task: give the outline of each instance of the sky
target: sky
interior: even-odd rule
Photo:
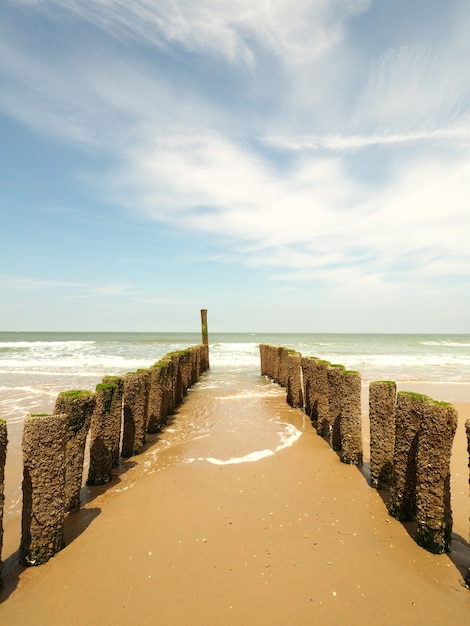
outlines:
[[[470,333],[470,2],[464,0],[157,0],[1,0],[0,11],[0,331],[198,331],[201,308],[208,308],[209,330],[253,332],[385,332]]]

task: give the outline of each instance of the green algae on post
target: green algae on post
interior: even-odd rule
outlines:
[[[359,373],[355,371],[345,370],[341,372],[341,412],[340,423],[341,451],[340,458],[343,463],[358,465],[362,465],[363,461],[362,434],[361,385],[361,377]]]
[[[395,440],[396,383],[392,381],[372,381],[369,386],[369,409],[370,431],[370,478],[371,486],[380,490],[389,490],[391,486],[393,477],[393,459]]]
[[[87,390],[70,390],[59,393],[55,404],[54,413],[67,415],[66,466],[66,481],[65,485],[66,513],[80,508],[80,493],[82,485],[82,479],[86,440],[91,423],[91,419],[95,406],[95,393]]]
[[[4,489],[5,467],[8,440],[7,433],[7,425],[5,420],[0,419],[0,591],[2,588],[2,575],[3,563],[1,558],[3,542],[3,524],[4,498]]]
[[[25,420],[22,440],[23,460],[23,490],[22,533],[20,549],[20,562],[27,565],[38,565],[45,562],[65,546],[63,534],[65,511],[65,453],[67,416],[63,414],[36,414],[27,416]]]

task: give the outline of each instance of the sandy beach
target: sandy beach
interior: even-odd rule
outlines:
[[[0,618],[4,624],[90,624],[98,622],[108,624],[331,624],[335,623],[459,625],[467,622],[470,614],[470,591],[462,586],[463,571],[470,566],[470,549],[468,545],[468,480],[464,420],[470,416],[470,404],[457,404],[460,422],[454,447],[452,488],[455,536],[451,555],[432,555],[417,546],[407,528],[389,516],[382,496],[368,486],[365,471],[340,463],[337,456],[315,432],[301,410],[288,408],[283,391],[257,395],[254,382],[247,379],[246,388],[236,393],[192,390],[173,419],[182,424],[198,411],[209,411],[215,424],[210,437],[194,437],[154,454],[166,432],[151,437],[146,452],[130,460],[111,486],[88,491],[86,506],[67,519],[67,547],[46,564],[38,568],[20,569],[16,562],[13,532],[2,552],[6,561]],[[254,462],[229,462],[243,457],[247,435],[245,427],[237,427],[237,416],[248,410],[248,418],[261,423],[272,418],[292,424],[303,434],[291,445]],[[259,434],[259,450],[267,448]],[[243,394],[252,396],[249,403],[243,402]]]

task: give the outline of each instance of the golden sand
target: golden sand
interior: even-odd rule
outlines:
[[[455,533],[452,554],[435,556],[418,547],[407,528],[389,516],[381,495],[369,487],[364,473],[354,466],[343,465],[325,441],[317,435],[302,412],[288,407],[282,394],[256,397],[248,406],[253,419],[261,421],[275,415],[303,432],[293,445],[255,462],[220,465],[207,462],[208,457],[230,458],[243,454],[246,436],[242,429],[215,428],[210,437],[196,437],[155,454],[158,437],[141,456],[131,459],[110,488],[93,490],[90,502],[67,519],[67,547],[44,566],[23,570],[16,566],[11,543],[4,550],[6,584],[0,608],[1,624],[79,624],[266,625],[341,624],[461,626],[470,620],[470,591],[462,586],[463,571],[470,566],[468,539],[468,479],[464,419],[470,416],[470,404],[458,405],[460,423],[454,447],[452,488]],[[179,421],[207,408],[205,393],[192,392],[174,417]],[[224,397],[224,404],[212,404],[214,425],[224,416],[245,410],[239,398]],[[259,449],[266,447],[260,437]]]

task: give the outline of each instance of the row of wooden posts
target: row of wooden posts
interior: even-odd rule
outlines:
[[[424,395],[408,392],[398,392],[394,381],[373,381],[369,387],[370,454],[370,484],[376,489],[389,491],[389,513],[401,521],[417,521],[417,543],[434,554],[451,551],[452,518],[450,495],[450,462],[452,445],[457,425],[457,411],[451,404],[436,401]],[[303,408],[319,434],[328,440],[343,462],[359,465],[363,463],[361,393],[361,377],[359,373],[314,357],[307,357],[283,347],[261,344],[260,349],[261,373],[287,389],[287,403],[294,407]],[[470,456],[470,419],[466,426]]]
[[[66,514],[79,508],[84,468],[86,440],[89,435],[89,456],[88,485],[101,485],[111,481],[113,468],[119,465],[120,457],[130,457],[141,452],[146,440],[146,433],[158,433],[191,387],[209,366],[208,343],[165,355],[150,368],[121,376],[105,376],[94,392],[82,390],[63,391],[58,395],[53,413],[27,416],[24,423],[22,446],[23,454],[23,500],[20,560],[24,565],[37,565],[45,562],[64,547],[64,522]],[[5,422],[0,421],[0,556],[3,536],[4,473],[7,447],[7,431]],[[0,575],[3,564],[0,558]]]

